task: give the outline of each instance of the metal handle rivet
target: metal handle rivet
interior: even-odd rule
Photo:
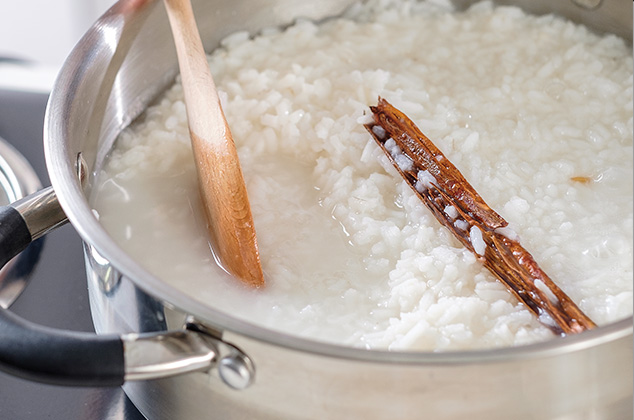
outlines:
[[[603,0],[572,0],[573,3],[580,7],[585,8],[583,9],[593,10],[599,7],[601,4]]]
[[[246,388],[252,383],[254,375],[253,365],[251,363],[245,356],[238,354],[232,354],[222,358],[218,365],[218,370],[220,377],[226,385],[234,389],[241,390]]]

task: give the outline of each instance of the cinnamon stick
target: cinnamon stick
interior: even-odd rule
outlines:
[[[450,230],[461,243],[476,255],[477,259],[538,317],[539,321],[558,335],[578,333],[596,326],[538,265],[530,253],[520,245],[517,235],[513,233],[504,219],[488,206],[455,166],[444,155],[418,128],[407,116],[395,108],[384,99],[379,98],[378,105],[370,107],[374,121],[364,125],[408,184],[441,223]]]

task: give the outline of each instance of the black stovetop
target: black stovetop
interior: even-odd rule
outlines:
[[[94,331],[89,308],[81,240],[71,225],[67,224],[47,235],[41,255],[26,289],[11,307],[12,311],[28,320],[52,327],[81,331]],[[120,388],[70,388],[39,384],[12,377],[0,372],[0,419],[15,420],[37,419],[66,420],[140,420],[144,418],[131,403]],[[45,166],[42,139],[42,131],[47,95],[43,94],[0,90],[0,136],[15,147],[28,159],[39,176],[44,186],[50,185]]]

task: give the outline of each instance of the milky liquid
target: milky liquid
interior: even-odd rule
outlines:
[[[313,309],[312,305],[322,306],[326,300],[334,300],[341,310],[345,302],[338,303],[339,297],[324,295],[324,290],[346,278],[361,278],[370,287],[380,279],[368,279],[362,263],[363,259],[348,242],[343,228],[319,203],[319,191],[309,183],[297,183],[310,179],[309,168],[286,158],[261,159],[247,171],[250,188],[261,191],[266,188],[265,200],[277,202],[273,209],[256,199],[252,208],[256,225],[268,227],[257,232],[267,286],[265,290],[252,290],[227,274],[217,266],[210,251],[202,209],[192,168],[156,177],[151,181],[134,177],[124,180],[111,179],[98,186],[94,202],[102,224],[117,242],[123,243],[126,250],[149,271],[160,278],[168,277],[186,283],[193,296],[207,302],[208,295],[213,295],[214,307],[248,320],[258,319],[266,326],[275,327],[279,318],[296,333],[316,337],[324,334],[342,340],[353,334],[354,326],[336,325],[337,333],[317,326],[328,313]],[[297,320],[288,319],[287,313],[290,309]],[[267,318],[261,318],[260,313],[268,313]]]

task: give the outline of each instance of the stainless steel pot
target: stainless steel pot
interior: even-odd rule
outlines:
[[[139,410],[152,419],[359,419],[558,419],[624,419],[632,417],[632,319],[627,319],[580,335],[529,346],[483,351],[439,353],[369,351],[319,343],[260,328],[208,307],[153,277],[118,247],[97,222],[87,201],[93,174],[101,165],[117,136],[174,78],[178,66],[162,1],[123,0],[114,5],[87,33],[65,62],[50,98],[44,128],[46,156],[53,187],[5,208],[0,234],[11,239],[11,254],[67,217],[85,241],[88,281],[94,323],[99,336],[61,332],[28,324],[3,310],[0,317],[0,353],[0,364],[4,369],[35,380],[79,385],[117,385],[125,381],[124,389]],[[312,2],[284,0],[200,0],[193,3],[206,47],[212,50],[225,35],[240,29],[254,33],[267,26],[284,25],[301,16],[316,19],[339,14],[351,2],[335,0]],[[553,10],[600,31],[613,32],[632,41],[632,3],[628,0],[528,0],[510,2],[537,14]]]

